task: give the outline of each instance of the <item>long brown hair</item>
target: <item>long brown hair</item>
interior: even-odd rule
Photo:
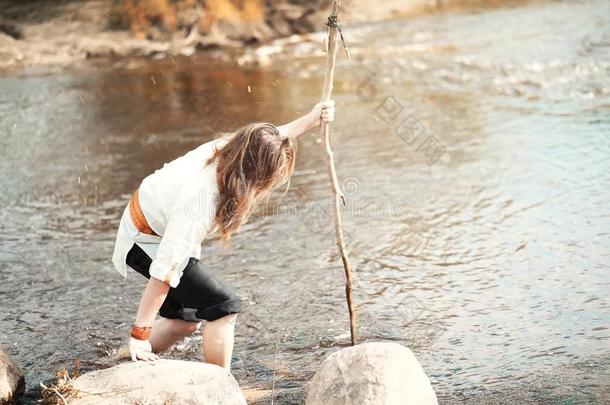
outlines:
[[[216,150],[207,163],[217,162],[217,180],[219,196],[215,219],[216,228],[223,245],[227,247],[230,236],[242,226],[260,202],[267,198],[273,189],[286,181],[288,189],[291,176],[294,170],[296,149],[291,138],[282,138],[276,127],[268,123],[253,123],[245,126],[230,135],[227,142]]]

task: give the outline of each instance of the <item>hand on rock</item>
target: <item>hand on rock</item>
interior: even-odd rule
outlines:
[[[152,352],[152,348],[149,340],[141,340],[130,337],[129,346],[129,350],[132,360],[135,361],[141,360],[144,361],[154,361],[160,359],[157,355]]]

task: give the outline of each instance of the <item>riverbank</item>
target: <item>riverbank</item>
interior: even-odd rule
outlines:
[[[266,8],[253,17],[247,16],[234,18],[221,10],[187,10],[177,14],[175,27],[170,33],[157,26],[147,26],[146,30],[124,21],[125,13],[111,0],[67,1],[3,2],[0,20],[0,66],[1,70],[43,66],[63,67],[88,59],[108,57],[184,55],[189,56],[199,51],[217,48],[232,50],[237,52],[244,47],[265,43],[276,38],[320,30],[327,11],[326,7],[318,9],[310,2],[303,1],[292,4],[274,1],[274,9]],[[412,8],[400,5],[398,1],[389,1],[387,6],[371,8],[363,1],[353,1],[351,16],[374,15],[374,19],[384,19]],[[156,17],[148,10],[142,14],[149,19]],[[194,18],[207,22],[199,24],[189,20]]]
[[[160,58],[179,55],[190,56],[198,52],[221,49],[232,57],[276,39],[323,30],[328,11],[329,1],[316,2],[300,1],[274,1],[272,7],[256,0],[244,1],[241,10],[229,0],[204,1],[204,8],[175,8],[171,22],[164,25],[172,25],[171,31],[156,21],[164,17],[153,9],[137,10],[140,14],[135,22],[129,10],[120,7],[124,3],[111,0],[61,0],[55,1],[43,0],[20,2],[3,0],[0,18],[0,71],[15,70],[34,67],[66,67],[90,59],[148,56]],[[344,1],[342,17],[349,25],[381,21],[418,14],[451,10],[458,7],[482,6],[471,0],[436,1],[420,0],[406,3],[398,0],[385,1],[382,5],[361,0]],[[494,6],[495,1],[489,1],[484,7]],[[265,55],[258,62],[265,63]],[[246,58],[244,63],[250,63],[251,59]]]

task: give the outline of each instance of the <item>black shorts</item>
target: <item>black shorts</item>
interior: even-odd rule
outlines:
[[[232,288],[217,275],[210,270],[205,268],[199,260],[191,257],[176,288],[170,288],[169,292],[159,311],[160,316],[169,319],[177,319],[194,322],[198,322],[202,320],[214,321],[226,315],[238,313],[241,307],[241,301]],[[150,278],[149,271],[152,259],[135,243],[128,253],[126,260],[127,265],[146,277]]]

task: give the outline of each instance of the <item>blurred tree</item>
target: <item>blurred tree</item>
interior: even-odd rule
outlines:
[[[155,35],[153,28],[160,30],[165,34],[171,34],[180,29],[188,31],[195,27],[203,34],[208,33],[213,30],[215,25],[223,25],[223,30],[236,35],[230,35],[240,37],[248,30],[256,31],[265,20],[265,13],[266,5],[264,0],[115,0],[114,14],[115,20],[121,26],[128,26],[135,37],[141,39]]]
[[[123,12],[128,16],[130,29],[136,38],[143,39],[147,36],[150,25],[159,25],[165,30],[169,32],[175,31],[177,24],[177,19],[175,5],[169,0],[123,0],[118,12]],[[186,2],[192,3],[196,0],[182,0]]]

